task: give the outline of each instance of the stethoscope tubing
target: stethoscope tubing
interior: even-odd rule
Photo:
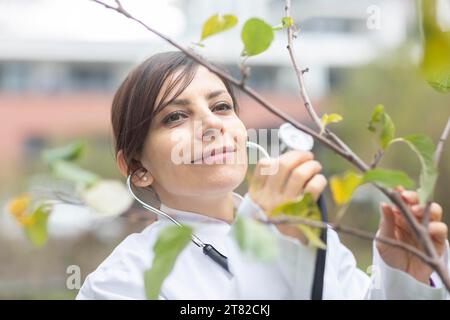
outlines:
[[[325,263],[326,255],[326,250],[318,250],[318,254],[316,258],[314,278],[311,295],[312,299],[322,299]],[[227,257],[222,254],[210,244],[204,243],[199,237],[192,233],[191,240],[195,245],[202,249],[203,253],[210,258],[222,268],[231,276],[234,276],[229,269]],[[165,218],[169,220],[181,228],[182,224],[177,221],[177,220],[166,213],[142,201],[134,192],[131,185],[131,179],[132,175],[130,174],[127,178],[127,186],[130,193],[135,200],[144,208],[157,215]],[[270,156],[264,148],[258,144],[247,140],[246,146],[252,148],[259,150],[265,158],[270,158]],[[322,221],[327,222],[327,217],[325,203],[324,199],[321,195],[318,201],[321,214]],[[321,240],[327,243],[326,230],[322,230],[321,235]]]

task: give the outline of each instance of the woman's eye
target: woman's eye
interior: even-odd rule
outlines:
[[[173,122],[179,121],[182,118],[186,115],[180,112],[174,112],[170,114],[163,120],[164,124],[169,124]]]
[[[219,111],[230,110],[232,109],[232,105],[231,107],[228,103],[219,103],[217,104],[212,108],[213,110],[214,111],[218,109]]]

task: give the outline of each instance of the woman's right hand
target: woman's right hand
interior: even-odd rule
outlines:
[[[322,168],[321,164],[314,159],[314,155],[310,152],[292,150],[283,154],[279,158],[261,159],[257,164],[253,176],[250,182],[249,191],[250,198],[267,214],[277,206],[285,202],[295,200],[305,193],[311,193],[316,201],[327,185],[327,180],[320,172]],[[295,237],[305,243],[306,239],[297,227],[290,225],[277,225],[277,228],[284,234]]]

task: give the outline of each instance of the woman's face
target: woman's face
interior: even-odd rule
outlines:
[[[224,84],[219,77],[200,65],[192,81],[182,93],[171,103],[159,109],[154,116],[145,141],[141,162],[148,171],[152,179],[151,185],[160,196],[166,194],[182,196],[218,195],[234,190],[243,180],[247,170],[247,162],[246,143],[247,135],[246,128],[235,112],[232,99]],[[170,81],[170,77],[164,84],[156,101],[157,106]],[[164,102],[170,101],[177,88],[175,87]],[[178,76],[177,71],[173,76]]]

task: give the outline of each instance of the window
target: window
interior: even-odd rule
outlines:
[[[111,69],[113,69],[112,65],[109,67],[105,65],[73,65],[69,67],[66,81],[71,90],[78,91],[106,91],[112,89],[113,73]]]
[[[317,17],[315,18],[311,18],[306,20],[301,24],[301,28],[303,31],[314,32],[345,33],[362,33],[367,31],[366,23],[364,19],[347,18],[321,17]]]

